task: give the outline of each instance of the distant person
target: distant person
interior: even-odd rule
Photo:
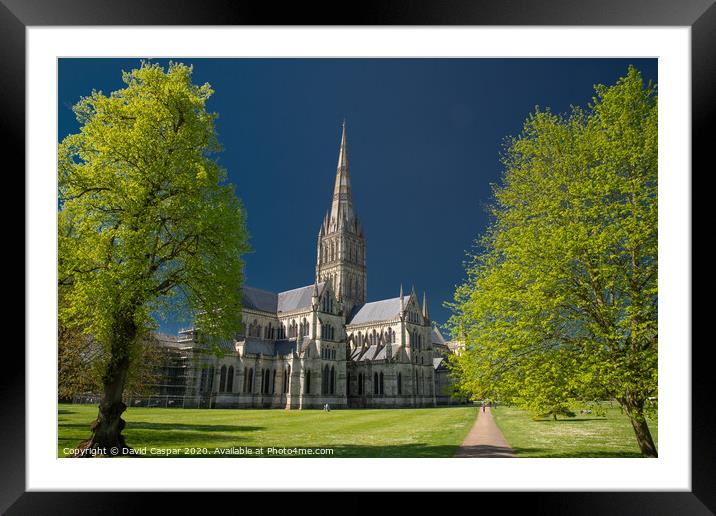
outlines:
[[[482,403],[482,411],[484,414],[486,406],[486,405],[484,401]]]

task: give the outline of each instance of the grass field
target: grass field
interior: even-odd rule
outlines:
[[[269,454],[267,447],[306,448],[332,448],[333,454],[319,457],[452,457],[474,423],[478,409],[464,406],[420,409],[339,410],[327,412],[316,410],[299,411],[267,410],[129,408],[122,417],[128,422],[123,434],[129,446],[141,451],[146,448],[145,456],[156,457],[160,455],[151,448],[163,449],[169,457],[212,456],[234,457],[247,456],[236,454],[236,448],[264,449],[263,456],[287,456]],[[97,406],[61,404],[58,411],[58,457],[65,457],[64,449],[73,447],[90,436],[89,426],[97,414]],[[217,454],[217,449],[229,451],[228,455]],[[179,452],[169,455],[170,450]]]
[[[518,457],[641,457],[633,429],[628,419],[615,403],[607,406],[606,417],[591,415],[582,415],[572,418],[533,420],[529,412],[508,406],[500,406],[492,411],[494,419],[507,441],[513,448]],[[649,427],[658,449],[657,420],[648,420]]]

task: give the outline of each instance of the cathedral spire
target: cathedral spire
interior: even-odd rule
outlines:
[[[331,211],[330,216],[331,222],[337,225],[341,225],[345,222],[352,222],[354,218],[352,204],[352,200],[350,180],[350,173],[347,148],[346,127],[345,119],[342,124],[342,133],[336,175]]]
[[[425,319],[429,319],[429,314],[427,300],[427,296],[424,290],[423,295],[423,309],[422,307],[423,316]]]
[[[404,308],[404,296],[402,283],[401,282],[400,289],[400,309],[401,313],[403,312]]]

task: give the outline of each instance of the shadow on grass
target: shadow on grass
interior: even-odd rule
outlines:
[[[515,447],[514,450],[518,457],[527,455],[531,458],[644,458],[638,452],[616,451],[587,451],[589,450],[559,453],[555,453],[551,450],[539,448],[523,448]]]
[[[316,458],[320,459],[333,458],[446,458],[453,457],[458,445],[428,445],[424,443],[417,444],[403,445],[369,446],[345,444],[329,445],[318,445],[310,447],[275,444],[261,447],[264,453],[257,454],[255,450],[260,447],[254,446],[243,447],[253,450],[251,454],[235,452],[223,447],[218,448],[227,451],[226,453],[215,453],[215,448],[210,447],[207,454],[188,454],[182,453],[170,455],[166,458],[208,457],[213,458]],[[300,452],[296,450],[333,450],[329,454]],[[138,456],[142,458],[157,458],[157,456],[148,454]],[[270,452],[271,446],[277,450],[290,450],[287,454],[280,451]]]
[[[457,449],[455,456],[457,458],[510,458],[515,457],[510,447],[486,445],[475,445],[473,446],[464,446]]]
[[[560,419],[556,420],[552,419],[532,419],[533,422],[541,423],[542,422],[549,422],[557,424],[560,423],[572,423],[592,421],[608,421],[608,418],[594,418],[572,419]]]
[[[144,430],[171,431],[206,432],[252,432],[265,430],[265,427],[257,426],[216,425],[189,424],[171,423],[158,423],[139,421],[128,421],[125,431]],[[89,429],[91,422],[86,423],[76,423],[68,424],[60,423],[58,426],[66,428],[74,428]]]

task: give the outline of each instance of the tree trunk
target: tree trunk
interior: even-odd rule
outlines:
[[[121,400],[129,369],[130,357],[130,349],[137,335],[136,325],[129,320],[117,325],[118,329],[115,334],[111,347],[111,353],[103,379],[103,395],[99,405],[99,410],[97,418],[90,427],[92,434],[90,439],[80,442],[73,457],[106,457],[131,455],[132,450],[126,443],[122,434],[125,424],[121,416],[127,407]]]
[[[635,433],[638,445],[643,456],[651,458],[657,458],[658,454],[645,417],[643,413],[643,408],[638,406],[632,406],[628,403],[622,405],[629,418]]]

